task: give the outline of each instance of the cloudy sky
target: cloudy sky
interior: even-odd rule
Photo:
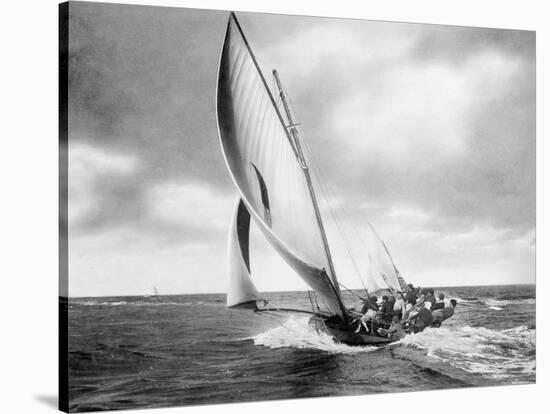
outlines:
[[[365,273],[365,232],[370,221],[386,242],[405,278],[415,284],[438,286],[535,282],[535,37],[534,32],[241,13],[236,14],[266,74],[277,67],[290,95],[311,156],[331,191],[331,201],[360,271]],[[227,233],[236,191],[228,175],[220,149],[215,116],[215,96],[217,65],[227,22],[228,12],[71,2],[70,11],[69,120],[69,296],[132,295],[148,294],[156,285],[161,294],[225,292],[226,281],[225,261]],[[307,287],[265,242],[258,231],[252,230],[252,269],[259,290],[293,290]],[[351,288],[361,285],[324,201],[322,205],[340,282]]]

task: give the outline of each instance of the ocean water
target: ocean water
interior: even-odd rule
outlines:
[[[513,286],[461,287],[435,288],[459,302],[454,315],[439,328],[428,328],[423,333],[409,335],[397,343],[384,347],[356,347],[340,344],[308,327],[308,316],[303,314],[260,313],[244,310],[230,310],[225,307],[225,295],[220,294],[147,297],[71,298],[67,306],[69,325],[69,407],[72,412],[250,401],[427,390],[446,388],[534,383],[536,376],[535,285]],[[307,292],[269,293],[270,305],[310,309]],[[360,307],[360,302],[348,292],[344,293],[346,305]]]

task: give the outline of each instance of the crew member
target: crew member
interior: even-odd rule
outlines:
[[[421,309],[419,310],[417,314],[413,315],[409,320],[410,328],[409,328],[412,332],[417,333],[421,332],[428,326],[433,322],[433,318],[432,313],[430,310],[431,304],[430,302],[425,302]]]
[[[432,314],[432,319],[431,326],[437,327],[441,326],[441,323],[447,319],[448,319],[454,315],[454,310],[458,302],[454,299],[451,299],[450,302],[451,306],[436,310]]]
[[[444,302],[445,297],[443,293],[439,293],[438,296],[438,298],[436,302],[432,307],[432,312],[439,309],[443,309],[445,306],[445,300]]]
[[[367,334],[370,330],[368,326],[368,322],[376,319],[377,311],[378,309],[376,304],[377,300],[376,296],[372,296],[367,299],[364,303],[362,310],[363,316],[359,319],[359,323],[355,333],[359,333],[363,325]]]
[[[396,299],[393,308],[393,319],[398,318],[400,321],[403,317],[403,313],[405,305],[405,302],[403,294],[399,291],[396,295]]]

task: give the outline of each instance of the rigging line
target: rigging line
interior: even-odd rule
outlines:
[[[343,242],[349,257],[363,287],[366,292],[367,289],[361,276],[361,273],[351,251],[350,243],[345,234],[340,224],[336,213],[331,201],[331,197],[334,198],[331,193],[317,165],[316,158],[307,143],[307,140],[304,140],[306,150],[309,158],[313,159],[313,169],[322,192],[324,193],[331,215],[335,223],[339,234]]]
[[[313,171],[319,185],[321,192],[324,196],[330,213],[335,224],[339,234],[341,238],[344,243],[344,246],[355,270],[358,275],[360,275],[360,272],[356,262],[352,255],[350,246],[348,241],[341,226],[331,201],[331,196],[318,168],[315,162],[313,164]],[[306,143],[306,151],[308,152],[308,156],[315,161],[315,159],[312,155],[312,153],[308,145]]]
[[[336,198],[333,193],[327,181],[321,171],[319,167],[318,168],[319,163],[316,158],[314,153],[308,143],[307,139],[303,139],[304,144],[307,148],[308,157],[313,159],[315,161],[311,164],[315,170],[320,186],[325,193],[327,203],[333,214],[333,216],[336,216],[335,210],[330,200]],[[294,107],[293,102],[286,91],[286,88],[283,86],[289,105],[291,108],[292,112],[296,112]],[[357,226],[350,226],[358,233]],[[346,241],[346,237],[342,233],[341,235],[343,240]],[[301,135],[305,138],[305,133],[304,135],[302,131]],[[335,217],[335,221],[338,225],[338,221]],[[352,257],[351,253],[350,255],[351,259]]]
[[[345,236],[336,216],[334,209],[331,204],[329,192],[324,185],[321,185],[321,188],[324,193],[329,206],[329,209],[333,217],[339,233],[341,237],[344,242],[344,245],[355,269],[356,273],[359,278],[361,283],[366,291],[366,287],[360,273],[356,261],[351,253],[351,249],[348,241]],[[318,182],[323,183],[322,177],[321,173],[317,171],[318,169],[317,165],[314,164],[314,168],[318,177],[319,177]],[[312,152],[310,148],[308,148],[308,153],[312,156]],[[290,112],[286,114],[290,121]],[[282,101],[285,98],[280,93]],[[282,87],[281,89],[283,92],[287,92]],[[291,125],[291,127],[295,127],[295,125]],[[293,107],[292,101],[290,104]],[[330,263],[330,256],[329,258],[329,265]],[[285,95],[288,96],[288,94]]]
[[[367,293],[367,289],[364,282],[357,264],[353,255],[351,249],[349,242],[339,222],[338,218],[332,205],[331,206],[330,197],[326,188],[322,187],[326,197],[330,212],[335,224],[341,239],[344,243],[344,246],[352,264],[355,270],[356,275],[364,289]],[[321,179],[318,180],[321,182]]]
[[[322,296],[321,299],[324,305],[324,307],[330,309],[330,308],[327,303]],[[317,305],[318,307],[318,304]]]
[[[341,283],[339,283],[341,287],[348,291],[353,295],[364,301],[367,300],[367,299],[357,294],[351,289],[345,286]],[[368,295],[368,290],[367,293]]]
[[[319,312],[321,311],[317,300],[317,296],[314,290],[313,292],[313,296],[318,313]]]
[[[351,218],[349,218],[349,222],[350,226],[357,237],[363,243],[368,247],[368,244],[360,231],[359,232],[360,227],[355,225],[355,223],[353,223]],[[293,113],[297,113],[296,112],[295,108],[291,99],[283,85],[283,89],[285,89],[285,93],[289,102],[289,106],[290,106]],[[308,146],[308,156],[313,158],[315,161],[315,156]],[[328,193],[332,194],[332,190],[330,188],[327,183],[326,187]],[[322,173],[318,173],[321,182],[324,179]],[[307,146],[307,140],[304,140],[304,141]],[[315,164],[314,167],[318,167]],[[334,197],[331,195],[332,198],[336,198]],[[302,133],[303,137],[305,135]]]
[[[315,161],[313,165],[319,184],[326,197],[327,204],[341,238],[342,238],[345,247],[359,279],[365,291],[369,293],[366,287],[360,271],[351,250],[350,242],[340,224],[340,220],[332,204],[331,199],[335,199],[335,196],[323,177],[322,173],[317,165],[316,159],[310,147],[306,144],[306,148],[310,157]],[[357,231],[355,226],[351,222],[347,225],[353,228]]]
[[[374,234],[382,245],[397,275],[399,272],[395,264],[387,246],[384,241],[383,241],[375,230],[371,223],[369,222],[368,224]]]
[[[315,311],[315,309],[313,301],[311,294],[311,291],[309,290],[307,290],[310,303],[312,310],[313,311]]]
[[[325,189],[325,191],[328,195],[328,204],[335,217],[335,221],[339,224],[340,220],[349,227],[351,228],[355,235],[358,240],[361,240],[360,232],[358,230],[359,227],[354,223],[349,214],[346,213],[345,205],[341,207],[344,211],[344,214],[338,214],[335,209],[331,200],[337,199],[336,198],[333,191],[321,170],[316,166],[319,181],[321,182]],[[348,246],[350,242],[344,231],[339,230],[344,233],[341,237],[347,242]],[[311,147],[308,147],[308,151],[312,153]],[[349,255],[353,258],[353,253]],[[358,271],[359,275],[362,272]],[[316,157],[312,155],[314,159]],[[341,226],[338,227],[341,229]]]
[[[328,190],[325,188],[324,192],[326,193],[327,203],[329,207],[329,210],[337,228],[339,234],[343,242],[348,255],[353,266],[355,270],[356,275],[358,278],[366,293],[368,294],[368,290],[361,275],[358,265],[355,259],[351,249],[350,242],[346,236],[344,231],[341,226],[337,215],[334,208],[331,204],[330,197]],[[319,178],[319,182],[323,179]],[[327,185],[323,183],[325,187]]]
[[[360,271],[351,251],[350,243],[349,243],[341,226],[333,205],[331,199],[332,197],[325,182],[324,181],[317,165],[317,161],[313,163],[313,168],[317,181],[322,192],[326,200],[331,215],[336,225],[339,234],[341,238],[344,243],[344,245],[357,274],[360,276]],[[316,161],[316,159],[313,155],[309,145],[305,144],[306,149],[309,157]]]

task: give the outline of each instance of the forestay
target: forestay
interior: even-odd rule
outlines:
[[[217,100],[217,113],[220,139],[223,153],[231,176],[249,213],[269,242],[283,258],[321,298],[333,313],[343,316],[343,306],[332,282],[327,258],[304,173],[296,155],[296,150],[291,141],[282,119],[235,17],[231,13],[219,66]]]

